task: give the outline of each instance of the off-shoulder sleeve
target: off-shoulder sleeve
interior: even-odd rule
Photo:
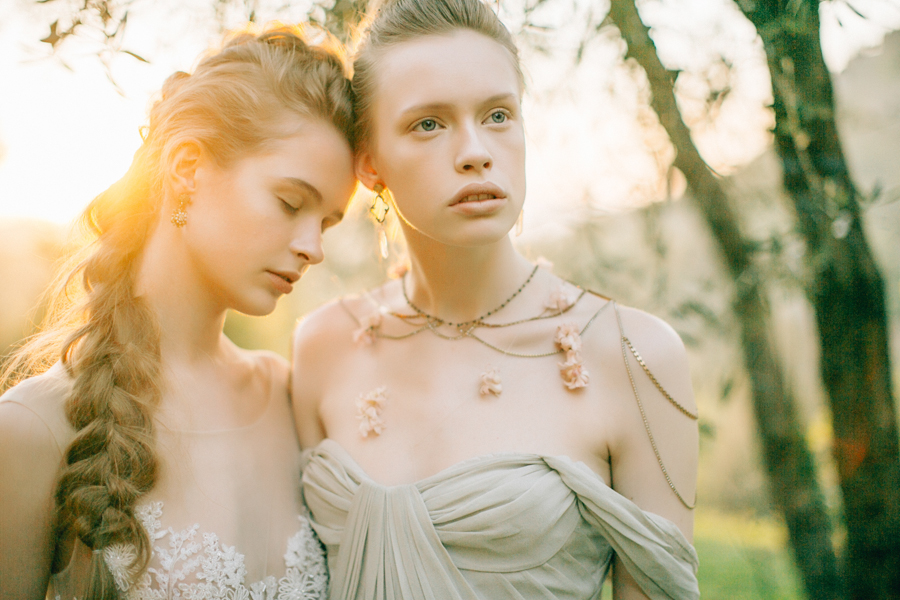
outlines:
[[[695,550],[673,523],[662,517],[645,511],[601,482],[589,468],[564,457],[544,457],[545,463],[558,473],[565,485],[577,495],[582,517],[600,532],[610,543],[622,564],[648,597],[654,600],[686,600],[700,598],[697,579],[698,559]]]

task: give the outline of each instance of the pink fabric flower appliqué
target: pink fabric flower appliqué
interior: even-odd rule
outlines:
[[[562,288],[552,292],[548,300],[544,305],[546,309],[554,312],[561,313],[570,307],[574,302],[570,295],[565,292]]]
[[[387,397],[385,386],[381,386],[367,393],[361,394],[356,404],[357,408],[357,418],[360,420],[359,429],[361,436],[365,438],[372,432],[376,435],[380,435],[386,427],[381,416]]]
[[[499,368],[495,367],[489,367],[481,376],[481,382],[479,390],[480,395],[485,396],[489,394],[500,396],[502,392],[502,382]]]
[[[574,351],[575,352],[580,352],[582,346],[582,342],[579,330],[576,324],[572,323],[567,323],[559,326],[557,329],[554,341],[558,348],[566,352]]]
[[[353,340],[355,344],[370,345],[374,343],[378,329],[382,323],[382,314],[379,310],[364,317],[359,321],[360,327],[353,332]]]
[[[568,351],[566,362],[558,363],[565,386],[570,390],[586,387],[589,381],[589,373],[584,367],[582,358],[580,352]]]
[[[570,390],[586,387],[589,381],[589,372],[584,368],[583,359],[581,354],[582,342],[578,327],[574,323],[561,324],[556,330],[555,343],[559,349],[565,352],[567,360],[558,364],[562,378],[566,387]]]

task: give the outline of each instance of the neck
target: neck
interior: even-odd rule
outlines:
[[[512,295],[525,281],[534,267],[515,251],[509,238],[505,237],[493,244],[471,248],[447,246],[436,242],[413,231],[407,231],[405,235],[410,253],[411,272],[405,281],[407,295],[412,303],[429,314],[449,322],[459,323],[474,320],[495,309]]]
[[[190,259],[184,254],[178,231],[166,222],[161,222],[151,235],[144,250],[138,272],[137,293],[145,299],[154,311],[159,323],[161,356],[164,367],[176,363],[182,365],[206,361],[217,356],[221,349],[222,332],[227,308],[212,298],[192,268]]]

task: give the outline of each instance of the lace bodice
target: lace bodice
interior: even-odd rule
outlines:
[[[154,432],[154,451],[158,460],[158,473],[152,489],[139,499],[134,511],[149,536],[151,555],[147,569],[136,581],[126,570],[135,549],[124,544],[103,549],[103,556],[125,600],[312,600],[326,597],[327,573],[321,548],[307,521],[300,488],[300,456],[287,389],[287,369],[281,371],[274,359],[257,360],[258,377],[268,382],[267,403],[255,414],[227,429],[199,429],[195,425],[204,423],[188,412],[184,419],[157,420]],[[65,419],[61,403],[70,382],[60,367],[37,381],[36,385],[54,386],[52,393],[38,394],[32,389],[4,398],[39,416],[55,439],[59,460],[75,434]],[[92,551],[77,539],[62,547],[67,556],[60,556],[61,568],[49,577],[47,599],[84,600],[92,567]]]
[[[131,585],[127,567],[134,557],[134,547],[126,545],[112,545],[103,551],[104,559],[125,599],[130,600],[318,600],[326,598],[328,578],[323,550],[305,517],[299,517],[299,529],[288,541],[284,557],[285,575],[279,579],[271,575],[260,581],[247,582],[244,556],[232,546],[223,545],[215,533],[201,532],[199,523],[180,531],[162,525],[163,502],[154,502],[137,508],[136,513],[150,538],[153,549],[152,565],[136,584]]]

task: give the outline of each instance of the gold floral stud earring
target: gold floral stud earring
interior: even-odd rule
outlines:
[[[191,200],[190,194],[184,192],[178,196],[178,205],[172,213],[171,217],[171,221],[173,225],[179,228],[183,227],[187,222],[187,218],[186,207],[190,204]]]

